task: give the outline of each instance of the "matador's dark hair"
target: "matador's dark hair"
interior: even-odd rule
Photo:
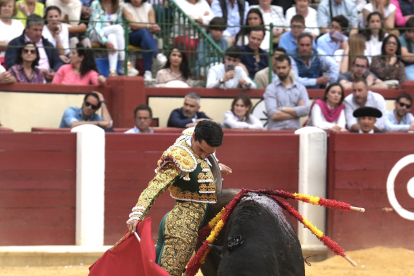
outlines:
[[[197,124],[194,131],[195,135],[194,140],[199,142],[201,143],[203,139],[210,147],[218,147],[222,145],[223,141],[223,133],[221,125],[211,120],[204,120],[197,123]]]

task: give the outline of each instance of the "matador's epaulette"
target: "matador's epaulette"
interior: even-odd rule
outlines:
[[[187,172],[187,176],[183,178],[186,180],[190,180],[188,174],[196,169],[197,165],[197,161],[195,157],[188,149],[181,145],[174,144],[165,151],[157,162],[158,168],[154,171],[158,172],[168,163],[172,163],[176,166],[183,172]]]

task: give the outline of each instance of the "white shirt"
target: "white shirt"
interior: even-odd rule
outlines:
[[[193,4],[185,0],[175,0],[175,2],[183,11],[183,12],[189,16],[192,16],[202,18],[203,22],[203,25],[208,25],[212,18],[214,17],[213,12],[206,0],[200,0]],[[191,38],[197,38],[198,36],[188,24],[185,25],[187,27],[184,27],[184,22],[183,23],[184,18],[180,17],[177,13],[174,16],[174,32],[171,33],[177,36],[188,36]],[[209,14],[205,15],[206,11]]]
[[[364,134],[374,134],[374,132],[375,134],[374,129],[372,129],[367,133],[365,133],[361,130],[359,130],[359,133]]]
[[[223,127],[225,129],[263,129],[263,126],[259,119],[258,119],[252,114],[249,115],[249,121],[246,120],[245,116],[241,122],[238,117],[230,110],[224,114]]]
[[[388,110],[386,116],[386,131],[395,132],[407,132],[409,129],[411,124],[414,120],[414,118],[413,114],[409,113],[402,117],[401,121],[399,123],[395,117],[394,110]]]
[[[141,133],[139,129],[138,129],[135,125],[134,128],[130,129],[123,133],[130,134],[136,134]],[[149,128],[147,133],[154,133],[152,128]]]
[[[386,105],[384,97],[378,93],[370,91],[368,91],[367,100],[365,106],[378,108],[382,113],[382,117],[377,119],[375,125],[379,130],[384,131],[385,127]],[[345,104],[345,113],[348,129],[351,129],[352,125],[357,124],[357,119],[353,115],[354,110],[360,107],[353,98],[353,94],[349,94],[344,100]]]
[[[1,19],[0,22],[0,28],[1,32],[0,37],[0,41],[8,41],[8,42],[19,36],[23,33],[24,27],[24,26],[21,21],[16,19],[12,19],[11,24],[12,25],[5,24]],[[4,57],[5,53],[6,52],[0,52],[0,57]]]
[[[6,71],[4,67],[0,64],[0,74],[5,72]]]
[[[328,122],[322,112],[322,110],[318,104],[314,104],[312,108],[311,114],[309,120],[307,124],[307,126],[314,126],[325,130],[329,130],[330,129],[336,125],[340,126],[341,128],[345,128],[346,126],[345,111],[344,109],[342,110],[338,119],[336,122]]]
[[[68,28],[66,24],[60,24],[62,29],[59,34],[59,37],[61,41],[62,45],[65,50],[65,55],[69,54],[70,53],[69,44],[69,33]],[[52,34],[49,29],[46,25],[44,25],[42,33],[42,36],[48,40],[54,47],[57,47],[56,40],[54,36]]]
[[[249,84],[250,82],[250,86],[242,86],[245,88],[257,88],[256,84],[250,79],[246,73],[240,66],[236,66],[235,69],[235,74],[233,78],[227,81],[222,84],[220,84],[220,79],[222,79],[226,73],[225,66],[225,64],[221,63],[210,68],[208,72],[207,78],[207,82],[206,87],[209,88],[237,88],[239,79],[244,78]]]
[[[365,54],[369,60],[370,64],[372,60],[373,55],[374,56],[381,55],[381,53],[382,41],[379,41],[378,36],[375,36],[371,35],[370,40],[366,41],[366,45]],[[384,35],[384,38],[388,36],[388,35],[386,32]]]
[[[314,8],[308,7],[308,14],[305,19],[305,24],[306,28],[303,32],[308,32],[314,34],[319,35],[320,32],[318,27],[317,18],[317,12]],[[296,9],[296,7],[290,7],[286,12],[286,22],[287,26],[290,26],[291,20],[293,16],[297,14]],[[290,31],[290,28],[287,28],[287,31]]]

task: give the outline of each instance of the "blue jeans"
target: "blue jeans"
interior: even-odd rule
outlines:
[[[156,43],[151,33],[146,29],[140,29],[134,31],[129,34],[129,44],[133,45],[134,46],[140,47],[144,50],[142,53],[144,65],[144,70],[147,71],[151,71],[152,59],[154,57],[159,53],[158,50]]]
[[[405,67],[407,80],[411,81],[414,80],[414,64],[410,64],[412,65],[406,65]]]

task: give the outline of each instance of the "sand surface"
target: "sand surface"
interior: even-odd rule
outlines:
[[[341,257],[337,256],[328,259],[322,262],[312,262],[311,257],[308,261],[313,265],[309,266],[305,265],[307,276],[373,276],[414,276],[414,251],[400,248],[393,249],[380,247],[370,249],[346,252],[349,257],[358,263],[356,267],[351,266],[346,260]],[[53,276],[57,275],[62,276],[84,276],[88,275],[88,265],[77,266],[45,267],[0,267],[0,275],[5,276]]]

